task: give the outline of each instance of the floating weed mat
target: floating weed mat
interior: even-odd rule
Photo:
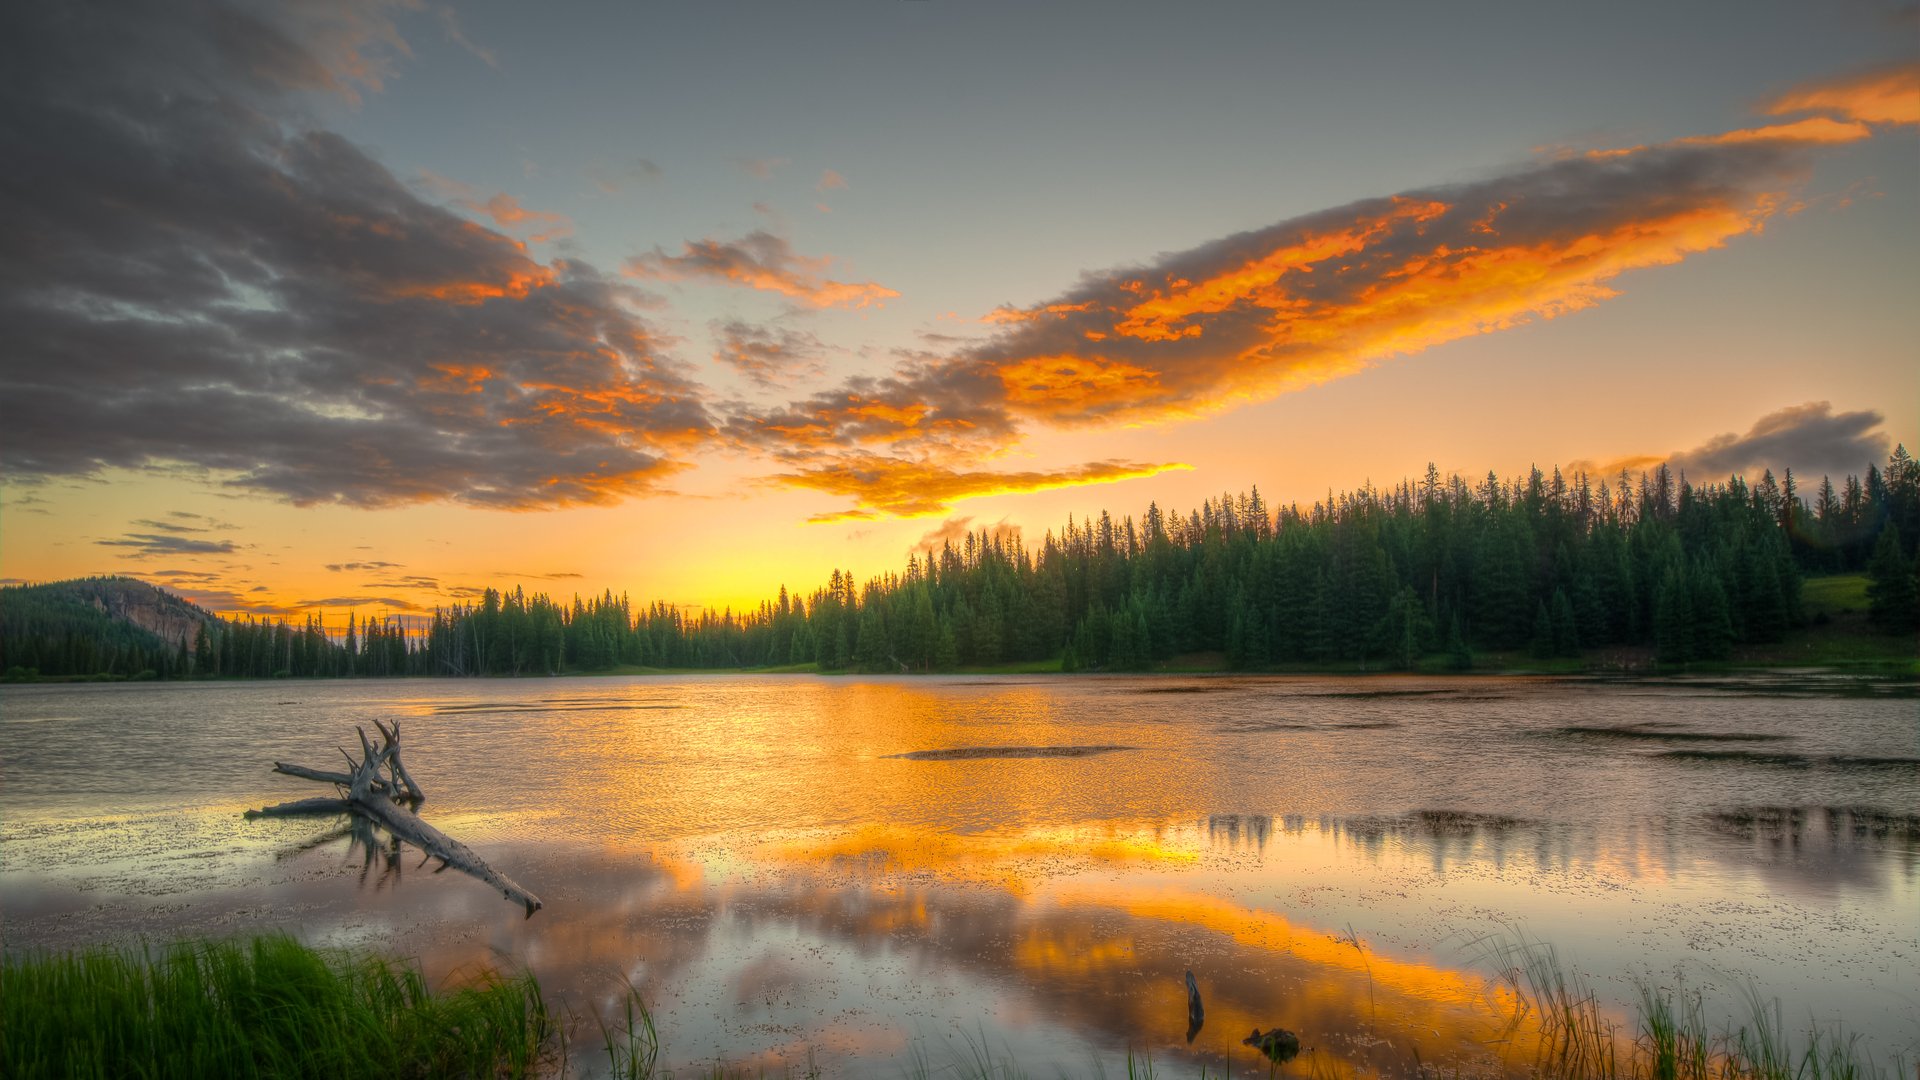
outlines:
[[[555,1072],[564,1051],[561,1032],[532,977],[484,977],[473,985],[438,993],[431,991],[416,966],[388,959],[319,952],[281,934],[240,941],[175,944],[158,951],[97,949],[64,955],[7,956],[0,971],[0,1075],[11,1077],[350,1077],[527,1077]]]

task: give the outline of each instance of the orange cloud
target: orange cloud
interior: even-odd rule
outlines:
[[[524,299],[532,290],[551,285],[555,279],[551,269],[529,261],[524,266],[509,268],[501,276],[491,280],[459,280],[403,286],[396,291],[399,296],[408,298],[423,297],[464,305],[480,304],[488,300],[505,298]]]
[[[1085,276],[1071,291],[1025,308],[997,308],[984,318],[998,330],[945,356],[917,357],[888,377],[859,379],[776,409],[739,411],[724,426],[732,437],[804,465],[782,481],[855,498],[855,514],[925,514],[972,494],[1053,486],[1059,475],[966,472],[938,464],[1004,451],[1030,422],[1055,427],[1167,422],[1269,398],[1458,340],[1590,308],[1616,295],[1616,280],[1633,271],[1669,265],[1761,230],[1772,216],[1795,205],[1786,195],[1804,176],[1813,150],[1871,136],[1860,120],[1813,117],[1648,146],[1563,157],[1505,176],[1356,203],[1228,237],[1139,266]],[[1103,479],[1144,474],[1121,468]]]
[[[499,193],[484,201],[469,207],[485,214],[499,227],[510,230],[526,227],[541,229],[528,237],[530,242],[542,243],[561,236],[571,235],[573,228],[570,218],[563,214],[531,210],[522,206],[510,195]]]
[[[780,293],[814,307],[864,308],[901,295],[896,291],[873,282],[851,283],[829,279],[825,275],[833,260],[829,257],[807,257],[795,253],[785,239],[759,229],[736,241],[704,240],[686,242],[677,256],[658,251],[628,260],[623,269],[629,277],[674,281],[703,280]]]
[[[934,463],[858,452],[834,456],[773,478],[784,484],[853,498],[855,509],[813,516],[813,522],[869,519],[881,516],[920,517],[945,513],[954,501],[1000,494],[1022,493],[1118,481],[1191,468],[1180,463],[1150,464],[1120,461],[1097,462],[1062,470],[998,472],[958,470]]]
[[[471,185],[422,169],[419,175],[426,187],[470,213],[482,216],[492,221],[497,228],[518,234],[525,234],[529,242],[542,243],[573,233],[573,222],[564,214],[534,210],[524,207],[514,197],[503,192],[483,199]]]
[[[1920,64],[1909,61],[1877,68],[1832,80],[1805,84],[1790,91],[1766,105],[1765,111],[1772,115],[1812,112],[1836,113],[1852,120],[1875,124],[1920,124]]]

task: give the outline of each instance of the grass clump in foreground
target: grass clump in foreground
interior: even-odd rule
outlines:
[[[455,1076],[526,1077],[553,1070],[562,1049],[560,1031],[530,974],[508,979],[488,976],[471,986],[435,994],[416,966],[388,959],[319,952],[281,934],[240,941],[174,944],[159,951],[98,949],[63,955],[7,956],[0,970],[0,1075],[11,1077],[319,1077],[378,1076],[393,1078]]]
[[[1783,1021],[1778,1000],[1765,999],[1750,983],[1745,991],[1748,1020],[1737,1027],[1714,1029],[1707,1021],[1700,993],[1640,985],[1635,1034],[1630,1040],[1578,974],[1564,968],[1552,946],[1520,936],[1513,942],[1497,936],[1478,941],[1485,959],[1513,993],[1518,1005],[1509,1030],[1509,1041],[1529,1028],[1534,1036],[1534,1065],[1539,1074],[1570,1080],[1874,1080],[1905,1075],[1905,1063],[1897,1058],[1885,1072],[1837,1025],[1810,1024],[1803,1044],[1796,1046]]]

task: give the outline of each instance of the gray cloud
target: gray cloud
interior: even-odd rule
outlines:
[[[211,530],[202,526],[184,524],[179,521],[166,521],[150,519],[136,519],[130,524],[180,534],[204,533]]]
[[[325,564],[327,570],[334,572],[379,571],[388,569],[401,568],[403,564],[388,561],[374,560]]]
[[[659,165],[647,158],[632,158],[620,164],[614,165],[595,163],[584,170],[586,178],[603,194],[612,195],[620,194],[633,187],[657,181],[665,174]]]
[[[437,500],[516,509],[609,501],[651,488],[711,426],[699,391],[661,351],[658,340],[629,307],[636,291],[580,262],[535,263],[510,238],[422,200],[356,146],[303,120],[303,94],[378,89],[402,41],[377,7],[230,9],[219,4],[71,6],[28,2],[0,10],[0,255],[0,392],[9,402],[0,463],[19,482],[121,469],[187,465],[291,502],[379,506]]]
[[[1834,414],[1830,402],[1822,401],[1785,408],[1760,418],[1744,435],[1722,434],[1695,448],[1670,455],[1669,464],[1697,481],[1718,479],[1737,474],[1756,476],[1769,467],[1778,473],[1790,467],[1801,477],[1859,475],[1871,464],[1885,463],[1891,441],[1886,433],[1876,430],[1884,421],[1883,415],[1871,409]]]
[[[822,359],[827,349],[814,334],[773,325],[756,325],[737,320],[710,323],[716,346],[714,360],[727,365],[759,386],[769,388],[789,384],[800,379],[824,374]]]
[[[313,599],[303,599],[293,606],[300,609],[315,608],[337,608],[384,607],[394,608],[402,611],[417,612],[424,609],[410,601],[390,596],[372,595],[344,595]]]
[[[229,554],[237,550],[236,545],[230,541],[203,540],[174,535],[141,533],[130,533],[116,539],[94,541],[99,546],[125,548],[138,558],[162,555],[198,555]]]
[[[852,283],[829,279],[826,274],[833,261],[830,257],[808,257],[795,252],[787,240],[766,230],[755,230],[737,240],[704,239],[684,243],[679,254],[671,255],[659,250],[627,260],[622,271],[633,278],[730,284],[777,293],[813,307],[863,308],[899,296],[898,292],[874,282]]]

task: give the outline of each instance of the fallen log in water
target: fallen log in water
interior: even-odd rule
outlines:
[[[275,761],[273,770],[286,775],[332,784],[345,789],[345,797],[305,799],[245,812],[248,818],[351,812],[380,825],[399,840],[411,844],[442,863],[441,870],[450,865],[498,889],[507,898],[525,907],[527,918],[542,907],[542,901],[508,877],[495,870],[469,848],[426,822],[412,809],[426,798],[401,760],[399,722],[389,725],[374,721],[383,741],[377,749],[362,728],[356,728],[363,752],[357,761],[343,749],[351,771],[342,773]]]
[[[243,814],[246,818],[265,817],[307,816],[350,812],[352,808],[350,800],[339,798],[317,797],[277,804],[256,810],[250,809]]]

